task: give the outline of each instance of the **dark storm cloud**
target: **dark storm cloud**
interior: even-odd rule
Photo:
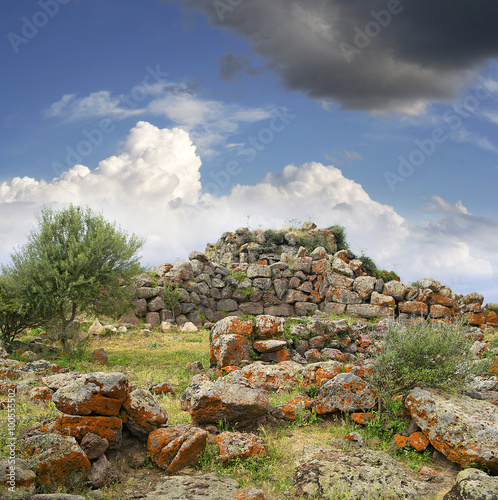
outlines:
[[[448,99],[454,95],[460,85],[468,82],[479,66],[498,55],[498,2],[493,0],[209,0],[184,0],[183,4],[201,10],[209,19],[213,26],[229,29],[250,41],[256,53],[266,58],[269,64],[281,77],[288,89],[304,91],[313,98],[336,101],[345,108],[365,110],[394,111],[418,113],[428,101]]]
[[[230,81],[245,74],[254,76],[260,72],[259,68],[254,68],[249,60],[243,57],[231,54],[227,54],[220,59],[220,75],[223,80]]]

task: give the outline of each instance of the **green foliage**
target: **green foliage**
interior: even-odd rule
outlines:
[[[400,277],[397,275],[395,271],[391,271],[389,272],[385,270],[381,270],[377,269],[375,272],[376,277],[379,279],[383,279],[386,283],[393,280],[400,281]]]
[[[132,297],[132,291],[129,285],[133,277],[141,272],[137,253],[145,241],[134,235],[129,236],[114,223],[107,222],[103,216],[87,208],[70,205],[66,208],[56,212],[49,208],[42,209],[38,217],[38,228],[29,234],[27,243],[11,255],[12,265],[2,267],[2,275],[14,286],[14,295],[19,308],[42,319],[43,326],[52,327],[65,348],[67,347],[67,329],[77,313],[81,311],[110,314],[123,311]]]
[[[318,393],[319,387],[318,385],[310,385],[304,389],[304,393],[312,399],[316,397]]]
[[[181,295],[178,289],[178,285],[166,281],[163,287],[162,296],[168,308],[171,312],[173,316],[174,322],[176,318],[176,312],[175,310],[180,304]]]
[[[239,272],[232,270],[230,270],[229,273],[230,276],[235,279],[240,283],[245,279],[247,278],[247,272]]]
[[[336,241],[337,251],[345,250],[350,251],[346,236],[346,231],[344,227],[338,225],[334,225],[327,228],[328,230],[332,230]]]
[[[359,259],[362,263],[362,270],[371,276],[376,276],[377,267],[376,266],[374,261],[369,257],[363,254],[359,257]]]
[[[254,287],[252,286],[250,286],[246,288],[241,288],[240,290],[244,296],[245,300],[249,301],[253,295],[254,291]]]
[[[391,328],[386,331],[383,338],[383,350],[377,355],[375,363],[372,367],[372,375],[369,380],[377,392],[379,399],[384,404],[398,394],[404,396],[412,389],[418,386],[435,388],[453,392],[459,390],[463,387],[468,376],[486,371],[489,362],[485,360],[478,362],[474,362],[470,348],[473,342],[466,337],[465,330],[461,325],[433,324],[426,322],[419,322],[405,327],[398,325]]]
[[[163,347],[161,346],[163,345],[157,342],[152,342],[147,345],[148,348],[155,349]]]
[[[306,248],[307,252],[310,253],[314,250],[319,247],[323,247],[328,254],[333,254],[334,250],[324,234],[322,233],[316,233],[313,237],[301,236],[296,239],[297,244]]]
[[[420,281],[414,281],[410,283],[410,286],[413,287],[420,287]]]
[[[285,230],[274,230],[270,229],[265,231],[264,232],[265,238],[265,242],[261,246],[261,253],[266,253],[277,252],[278,246],[284,244],[285,240],[284,239],[285,234],[286,234]]]

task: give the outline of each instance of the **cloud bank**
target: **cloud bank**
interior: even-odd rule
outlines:
[[[311,97],[322,101],[331,100],[348,109],[416,114],[422,113],[427,102],[447,100],[454,97],[459,87],[475,76],[476,70],[489,60],[498,57],[498,4],[493,0],[481,0],[472,3],[467,0],[433,0],[429,2],[415,2],[411,0],[260,0],[243,1],[219,0],[212,2],[200,0],[185,0],[181,5],[202,11],[206,15],[213,26],[229,30],[249,40],[255,52],[266,59],[270,68],[279,74],[287,89],[303,91]],[[244,71],[248,65],[236,67],[233,57],[227,74],[227,60],[222,61],[222,75],[232,78],[235,70]]]
[[[83,165],[76,165],[51,182],[39,181],[26,177],[13,179],[0,185],[0,262],[7,263],[11,249],[24,243],[27,232],[35,225],[34,212],[46,203],[58,208],[69,203],[87,205],[102,212],[108,219],[116,220],[124,229],[148,237],[143,254],[143,262],[152,265],[187,257],[191,250],[203,250],[208,242],[214,242],[223,232],[243,226],[270,228],[279,228],[292,219],[304,220],[311,219],[321,227],[337,224],[345,226],[353,251],[371,256],[379,266],[391,269],[394,265],[405,281],[431,276],[455,288],[475,286],[477,291],[498,294],[490,281],[496,273],[498,258],[498,220],[471,214],[461,202],[452,204],[436,196],[426,209],[430,222],[413,227],[391,207],[372,200],[360,184],[344,177],[338,168],[317,163],[308,163],[300,166],[288,165],[279,173],[269,173],[256,185],[235,185],[228,196],[216,197],[205,192],[200,181],[201,162],[189,134],[180,128],[160,129],[142,120],[131,130],[120,151],[99,163],[98,168],[91,170]]]

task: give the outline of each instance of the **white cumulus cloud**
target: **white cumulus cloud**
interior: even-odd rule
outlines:
[[[191,250],[203,250],[208,242],[214,242],[225,231],[248,225],[253,228],[280,228],[293,219],[314,221],[320,228],[338,224],[346,227],[349,242],[353,251],[371,256],[380,267],[392,268],[396,263],[396,269],[405,281],[430,276],[454,287],[472,287],[481,292],[497,293],[493,300],[498,300],[498,292],[492,281],[497,269],[498,253],[498,220],[471,214],[461,200],[454,205],[439,197],[434,197],[428,213],[433,220],[413,227],[390,206],[372,200],[360,184],[346,178],[338,168],[317,163],[285,166],[280,173],[269,173],[256,185],[235,185],[227,196],[216,197],[206,193],[200,181],[201,162],[189,133],[179,128],[160,129],[147,122],[139,122],[130,132],[119,152],[102,161],[94,171],[83,165],[76,165],[50,182],[24,177],[0,184],[0,261],[6,263],[13,248],[23,243],[28,232],[35,224],[34,214],[43,204],[59,208],[70,203],[85,205],[102,212],[109,220],[115,220],[124,228],[148,238],[143,253],[143,262],[152,265],[187,257]]]

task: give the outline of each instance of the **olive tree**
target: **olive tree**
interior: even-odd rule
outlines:
[[[11,255],[12,265],[2,267],[2,274],[9,283],[15,284],[15,300],[19,308],[28,315],[32,312],[35,317],[42,318],[42,324],[54,330],[65,349],[67,338],[67,328],[81,311],[114,314],[131,299],[130,281],[142,270],[137,253],[145,241],[133,234],[129,235],[114,223],[108,222],[102,215],[87,208],[71,205],[66,208],[58,211],[47,208],[42,209],[38,217],[38,227],[28,235],[27,243]]]

